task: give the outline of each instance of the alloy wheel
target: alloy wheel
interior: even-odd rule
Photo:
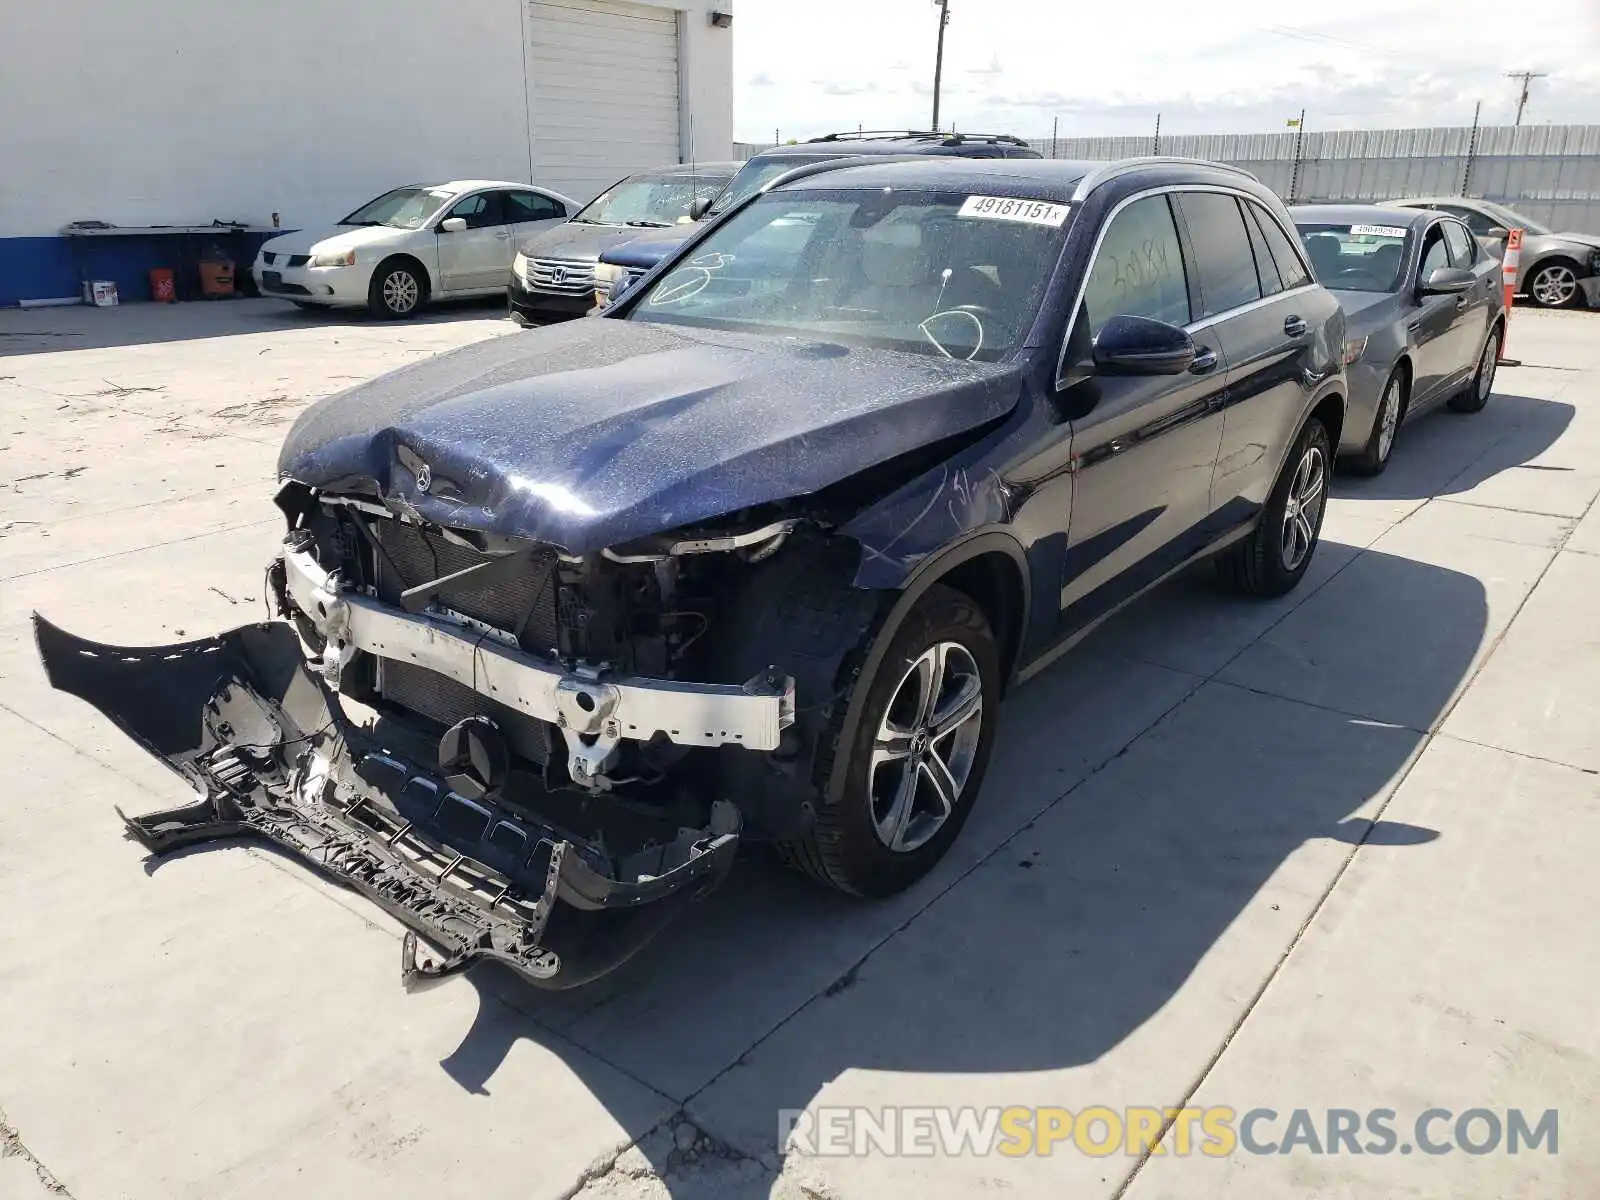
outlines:
[[[1530,293],[1539,304],[1548,307],[1563,307],[1571,303],[1577,292],[1578,285],[1574,272],[1566,265],[1554,264],[1541,269],[1530,283]]]
[[[411,311],[418,303],[420,291],[416,278],[409,272],[402,269],[392,271],[385,277],[382,290],[384,303],[393,314],[402,315]]]
[[[1499,335],[1492,332],[1485,344],[1479,364],[1477,388],[1479,399],[1486,402],[1491,395],[1498,363]]]
[[[972,654],[957,641],[938,641],[910,664],[893,693],[874,740],[869,768],[869,798],[873,823],[879,839],[893,852],[910,853],[928,842],[951,817],[972,772],[982,734],[983,710],[982,678]]]
[[[1281,541],[1282,566],[1289,572],[1297,571],[1312,550],[1325,497],[1327,478],[1326,464],[1320,447],[1313,445],[1307,448],[1294,474],[1286,502]]]
[[[1399,423],[1400,397],[1399,379],[1391,379],[1385,391],[1380,410],[1379,418],[1378,463],[1386,462],[1390,455]]]

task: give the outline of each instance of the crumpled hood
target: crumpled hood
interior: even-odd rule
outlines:
[[[519,252],[529,257],[560,257],[582,259],[597,259],[602,251],[637,238],[642,234],[660,234],[663,230],[640,226],[627,226],[566,222],[523,240],[518,247]]]
[[[371,494],[435,523],[552,543],[579,555],[755,505],[810,493],[906,452],[1005,416],[1017,402],[1022,385],[1016,368],[821,341],[730,333],[615,319],[588,319],[463,347],[322,400],[303,413],[289,432],[279,458],[279,475],[314,487]]]
[[[389,244],[411,238],[417,231],[384,226],[336,226],[302,230],[270,239],[261,246],[262,251],[286,254],[331,253],[346,249]]]

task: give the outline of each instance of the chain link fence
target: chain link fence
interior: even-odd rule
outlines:
[[[1465,195],[1502,202],[1555,229],[1600,233],[1600,125],[1544,125],[1515,127],[1449,127],[1331,132],[1164,136],[1034,139],[1030,143],[1048,158],[1106,160],[1156,153],[1226,162],[1244,168],[1292,202],[1371,202],[1422,195]],[[772,144],[736,143],[734,156],[747,159]]]

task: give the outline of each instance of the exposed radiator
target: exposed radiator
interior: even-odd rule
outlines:
[[[519,636],[522,647],[531,653],[549,654],[558,642],[556,560],[553,552],[534,557],[518,570],[498,573],[483,583],[468,579],[439,589],[438,603],[466,616]],[[550,760],[553,730],[547,724],[480,695],[459,682],[409,662],[379,658],[377,688],[387,701],[446,726],[472,715],[487,715],[500,727],[512,752],[541,765]],[[383,600],[397,604],[402,591],[489,560],[487,556],[449,541],[438,533],[395,520],[373,521],[373,533],[385,552],[378,556],[378,591]]]
[[[532,558],[524,567],[510,572],[498,572],[485,583],[469,579],[439,589],[440,604],[509,633],[520,633],[521,646],[532,653],[549,654],[558,644],[556,559],[554,552]],[[391,603],[397,603],[401,591],[490,560],[485,556],[445,539],[441,534],[395,520],[373,522],[375,536],[393,564],[379,556],[380,596]]]

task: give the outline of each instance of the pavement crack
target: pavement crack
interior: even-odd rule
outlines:
[[[10,1122],[4,1110],[0,1108],[0,1158],[19,1157],[32,1167],[40,1183],[47,1192],[71,1200],[71,1193],[29,1149],[14,1126]]]

